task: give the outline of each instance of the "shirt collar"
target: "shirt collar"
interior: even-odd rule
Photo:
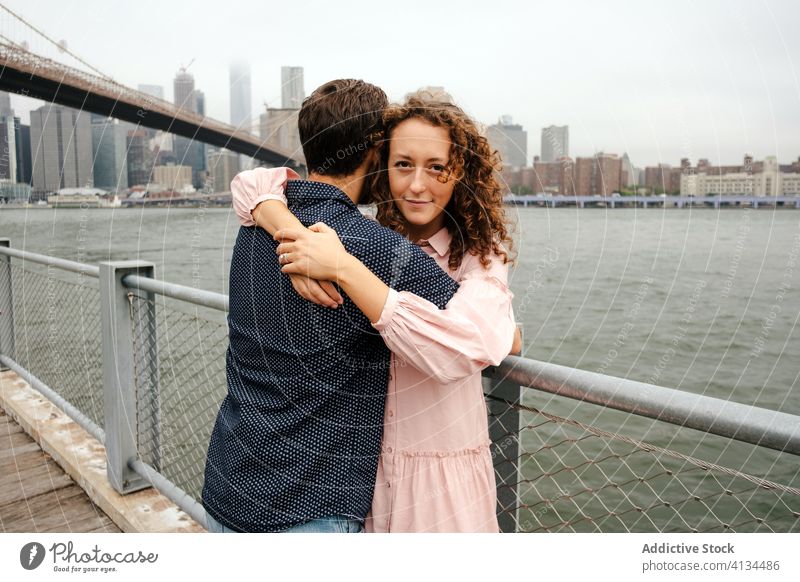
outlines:
[[[336,200],[345,202],[356,208],[355,204],[343,191],[327,183],[304,180],[288,180],[285,193],[288,201],[309,200]]]
[[[452,237],[447,227],[443,227],[428,239],[419,241],[418,245],[422,247],[427,246],[431,246],[438,255],[442,257],[446,256],[449,252],[450,248],[450,244]]]

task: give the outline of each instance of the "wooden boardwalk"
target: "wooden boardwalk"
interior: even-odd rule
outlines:
[[[0,532],[92,532],[117,533],[121,531],[108,516],[90,500],[86,494],[18,424],[0,408]]]

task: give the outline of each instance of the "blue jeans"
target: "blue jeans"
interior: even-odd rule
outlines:
[[[363,525],[359,520],[338,516],[332,516],[312,520],[284,530],[279,533],[363,533]],[[233,530],[223,525],[213,518],[210,514],[206,513],[209,533],[238,533]]]

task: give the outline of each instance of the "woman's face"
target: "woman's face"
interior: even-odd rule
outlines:
[[[438,181],[446,174],[451,144],[449,134],[446,129],[417,118],[412,118],[399,123],[390,134],[388,169],[389,184],[393,200],[406,222],[406,230],[412,240],[428,239],[445,225],[445,210],[452,196],[455,184],[453,178],[443,182]]]

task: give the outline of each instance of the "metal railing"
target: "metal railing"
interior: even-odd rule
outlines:
[[[800,491],[797,487],[800,446],[800,417],[639,382],[511,356],[498,367],[484,372],[498,490],[498,517],[503,531],[800,531]],[[227,296],[154,279],[154,265],[140,261],[107,262],[92,266],[9,248],[9,240],[0,238],[0,361],[42,392],[106,446],[109,482],[123,495],[153,485],[204,526],[206,513],[199,503],[207,445],[218,407],[226,392],[224,357],[227,346]]]

